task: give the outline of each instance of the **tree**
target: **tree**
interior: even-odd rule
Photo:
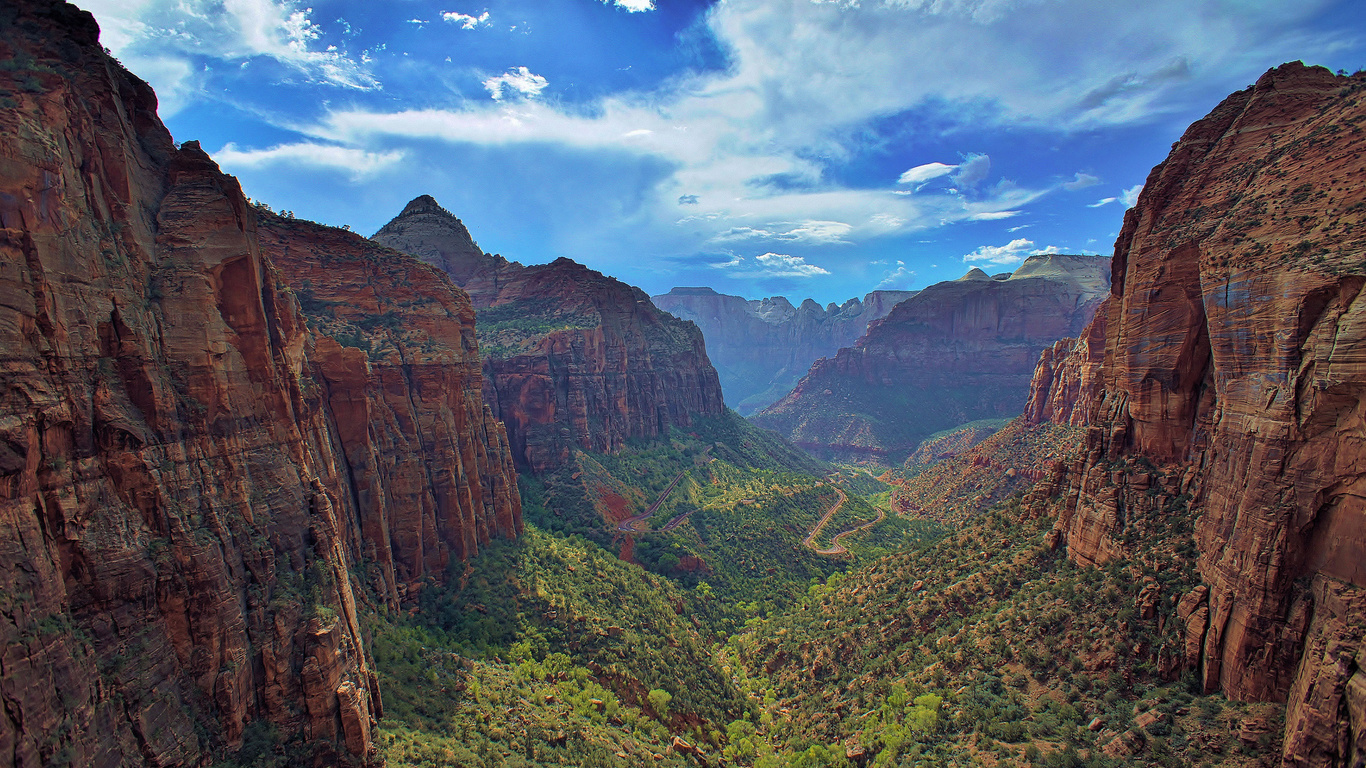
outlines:
[[[660,689],[651,689],[647,695],[647,700],[652,710],[656,715],[658,719],[663,720],[667,719],[669,705],[672,700],[672,696],[667,691]]]

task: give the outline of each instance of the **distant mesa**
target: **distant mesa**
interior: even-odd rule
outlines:
[[[676,287],[664,294],[651,297],[656,305],[678,317],[695,322],[705,336],[708,356],[716,366],[728,404],[747,415],[785,396],[816,359],[834,354],[841,346],[847,346],[864,333],[869,324],[883,317],[899,302],[915,295],[915,291],[872,291],[861,300],[853,298],[840,305],[832,303],[824,307],[808,297],[795,308],[787,298],[778,296],[755,300],[719,293],[709,287]]]
[[[816,362],[789,394],[753,416],[754,421],[827,458],[899,463],[929,435],[975,420],[1013,417],[1022,411],[1039,354],[1062,337],[1077,336],[1109,289],[1109,259],[1098,256],[1034,255],[1006,279],[993,278],[977,267],[958,279],[933,285],[899,304],[854,344]]]

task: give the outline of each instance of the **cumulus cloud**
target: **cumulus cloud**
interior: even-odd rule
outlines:
[[[896,269],[885,272],[880,282],[876,284],[875,289],[908,289],[917,273],[907,268],[903,261],[898,260]]]
[[[401,151],[373,152],[350,148],[304,142],[279,145],[265,149],[241,149],[234,143],[229,143],[213,154],[214,159],[226,169],[245,168],[254,168],[275,164],[298,165],[348,171],[355,177],[366,176],[386,169],[401,161],[404,155]]]
[[[602,2],[613,4],[617,7],[624,9],[632,13],[651,11],[655,9],[655,5],[653,0],[601,0]]]
[[[1121,193],[1120,198],[1126,208],[1133,207],[1137,202],[1139,196],[1143,188],[1144,184],[1139,184],[1125,190]]]
[[[730,274],[735,277],[766,278],[807,278],[830,274],[829,271],[817,265],[807,263],[803,257],[769,252],[755,257],[749,261],[737,255],[732,257],[730,261],[709,265],[716,268],[731,270]]]
[[[1096,185],[1100,183],[1100,179],[1093,175],[1085,173],[1076,172],[1074,180],[1062,183],[1063,190],[1071,191],[1075,191]]]
[[[527,67],[523,66],[512,69],[501,75],[485,79],[482,84],[487,89],[494,100],[501,100],[510,93],[515,93],[527,98],[536,98],[548,85],[547,78],[530,72]]]
[[[473,30],[480,26],[488,26],[490,23],[490,13],[486,10],[478,16],[456,12],[442,12],[441,16],[444,21],[456,24],[462,29],[467,30]]]
[[[1001,266],[1017,264],[1023,262],[1030,255],[1053,254],[1062,253],[1061,249],[1056,246],[1048,246],[1044,248],[1037,248],[1033,241],[1023,238],[1019,238],[1001,246],[982,246],[970,253],[963,256],[963,261],[968,264],[982,264],[996,266]]]

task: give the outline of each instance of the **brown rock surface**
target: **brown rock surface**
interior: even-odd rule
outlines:
[[[872,322],[886,316],[897,303],[915,295],[916,291],[875,290],[861,299],[853,298],[840,305],[832,304],[822,307],[810,298],[795,307],[783,296],[754,300],[722,294],[705,287],[674,287],[669,293],[650,297],[656,306],[682,319],[696,322],[706,340],[708,355],[717,368],[727,402],[743,415],[765,407],[788,393],[816,360],[836,353],[840,348],[853,345]]]
[[[471,394],[480,389],[469,306],[447,285],[434,296],[454,309],[429,332],[436,350],[418,361],[411,380],[399,378],[384,359],[373,364],[312,331],[259,236],[256,211],[193,141],[177,148],[155,115],[155,95],[101,51],[91,16],[63,3],[36,0],[3,10],[0,85],[18,104],[0,111],[0,681],[0,753],[14,765],[204,765],[218,746],[236,746],[252,721],[273,722],[285,736],[302,736],[326,764],[351,765],[375,759],[368,729],[380,705],[358,621],[359,584],[350,575],[361,558],[390,546],[395,566],[381,581],[442,573],[431,549],[468,555],[471,541],[518,527],[514,476],[496,425]],[[416,465],[413,429],[460,448],[449,471],[461,481],[389,469]],[[404,431],[359,420],[406,396],[415,426]],[[365,492],[410,500],[435,499],[428,508],[397,515]],[[406,525],[436,526],[419,547],[403,548]],[[353,464],[355,454],[385,457],[372,474]],[[466,527],[447,526],[443,513],[472,517]],[[446,416],[457,431],[441,438],[437,423]],[[343,283],[346,273],[359,265],[337,264],[332,277]],[[468,486],[469,503],[442,500]],[[416,391],[459,383],[453,392]]]
[[[594,452],[613,452],[624,446],[627,439],[661,437],[673,426],[688,427],[694,417],[719,415],[725,408],[717,375],[709,360],[698,328],[657,309],[642,291],[566,259],[529,267],[478,251],[462,223],[427,195],[413,200],[400,215],[383,227],[372,239],[446,269],[454,282],[467,290],[478,313],[479,345],[484,354],[485,400],[505,425],[516,464],[539,473],[563,465],[574,446]]]
[[[899,304],[852,347],[839,350],[836,356],[818,361],[790,394],[754,416],[753,420],[816,452],[837,457],[885,456],[903,460],[927,435],[980,419],[1018,416],[1041,352],[1061,338],[1080,334],[1106,293],[1109,270],[1107,260],[1098,257],[1049,255],[1031,257],[1010,277],[996,280],[976,270],[959,280],[935,284]]]
[[[1276,68],[1190,127],[1165,162],[1153,170],[1115,245],[1112,299],[1105,306],[1104,357],[1095,394],[1076,406],[1089,414],[1088,454],[1068,471],[1057,528],[1075,560],[1092,563],[1123,554],[1124,509],[1151,494],[1106,469],[1117,457],[1140,456],[1182,478],[1178,491],[1190,497],[1204,588],[1181,601],[1188,659],[1208,688],[1244,700],[1287,700],[1286,765],[1343,765],[1362,742],[1359,667],[1366,607],[1356,596],[1366,584],[1366,493],[1363,489],[1366,378],[1365,227],[1366,80],[1293,63]],[[1088,343],[1060,366],[1083,371],[1096,363],[1095,346]],[[1077,410],[1037,407],[1034,415],[1072,419]],[[1067,379],[1040,370],[1039,382]]]

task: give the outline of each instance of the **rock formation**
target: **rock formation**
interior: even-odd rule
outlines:
[[[855,297],[840,305],[832,303],[824,308],[809,298],[796,307],[782,296],[750,301],[738,296],[724,295],[705,287],[674,287],[669,293],[651,297],[656,306],[682,319],[694,321],[702,331],[711,360],[715,364],[728,402],[744,415],[763,408],[786,394],[817,359],[835,354],[839,348],[852,345],[866,330],[870,323],[885,316],[899,302],[915,295],[916,291],[873,290],[861,301]]]
[[[996,279],[975,268],[961,279],[933,285],[897,305],[884,319],[874,322],[858,343],[816,363],[791,393],[755,416],[753,420],[826,457],[875,458],[898,462],[930,434],[978,419],[1017,416],[1027,396],[1032,373],[1041,351],[1063,337],[1080,333],[1108,289],[1108,260],[1101,257],[1045,255],[1030,257],[1013,275]]]
[[[402,213],[373,236],[375,241],[411,254],[442,269],[468,292],[478,312],[479,345],[484,355],[485,400],[506,426],[517,466],[539,473],[563,465],[574,446],[594,452],[616,452],[628,439],[661,437],[673,426],[688,427],[694,417],[719,415],[725,408],[718,379],[696,327],[657,309],[640,290],[566,259],[529,267],[481,252],[462,223],[427,195],[409,202]]]
[[[1366,260],[1366,131],[1366,80],[1292,63],[1273,70],[1190,127],[1164,162],[1152,171],[1117,240],[1113,262],[1113,294],[1080,345],[1044,354],[1029,415],[1089,424],[1086,455],[1053,482],[1059,514],[1054,534],[1076,562],[1097,563],[1125,554],[1126,509],[1189,499],[1203,585],[1181,598],[1178,615],[1185,623],[1185,646],[1178,655],[1205,688],[1242,700],[1286,700],[1285,766],[1357,765],[1366,751],[1366,498],[1361,467],[1366,448],[1363,396],[1366,392]],[[1112,469],[1133,458],[1157,469],[1128,474]],[[1073,392],[1082,399],[1074,408],[1057,406]]]
[[[382,706],[359,621],[369,597],[394,604],[496,535],[516,535],[521,508],[503,431],[482,404],[471,306],[437,271],[350,234],[259,214],[194,141],[177,147],[157,117],[155,94],[103,52],[92,16],[60,1],[36,0],[0,8],[0,92],[7,94],[0,120],[0,548],[0,760],[13,765],[206,765],[218,748],[236,748],[247,729],[273,724],[299,761],[346,766],[375,760],[370,727]],[[336,317],[316,318],[300,312],[301,301],[337,307]],[[301,273],[312,281],[306,298],[287,285]],[[402,313],[404,331],[369,322]]]

